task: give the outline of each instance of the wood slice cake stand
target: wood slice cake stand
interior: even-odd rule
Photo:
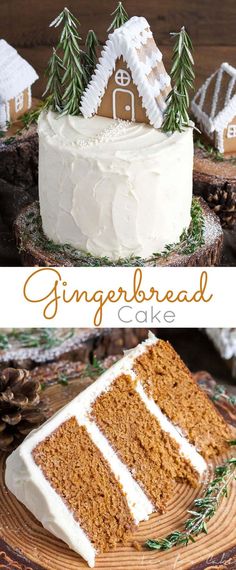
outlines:
[[[96,568],[102,570],[138,570],[142,569],[147,570],[202,570],[207,569],[236,570],[236,537],[235,530],[236,508],[236,480],[232,486],[227,501],[223,501],[219,509],[208,525],[209,535],[199,535],[194,544],[190,544],[186,547],[176,548],[163,552],[150,551],[143,548],[143,544],[147,538],[161,537],[180,527],[186,519],[187,511],[195,498],[201,494],[203,486],[193,489],[187,485],[176,484],[174,496],[169,503],[166,513],[162,515],[154,514],[148,521],[141,524],[138,530],[127,545],[118,547],[115,551],[97,557]],[[4,482],[4,470],[6,454],[0,454],[0,500],[1,504],[0,515],[1,534],[0,545],[0,569],[19,570],[86,570],[87,564],[65,544],[45,530],[37,520],[28,511],[6,488]],[[85,364],[67,362],[39,367],[31,373],[44,382],[42,397],[46,417],[50,417],[58,409],[74,397],[94,380],[86,374]],[[230,404],[223,402],[219,399],[216,406],[232,426],[232,434],[236,433],[236,409]],[[196,373],[196,378],[211,397],[214,392],[215,382],[205,373]],[[61,372],[62,364],[67,373],[68,383],[65,387],[57,383],[57,373]],[[140,550],[134,549],[134,541],[140,545]],[[208,478],[212,475],[214,466],[212,464]],[[219,460],[225,460],[226,455]]]
[[[15,234],[23,266],[52,266],[56,267],[65,266],[69,267],[74,266],[93,266],[92,260],[82,253],[68,245],[62,246],[58,246],[47,239],[42,230],[41,220],[38,202],[35,202],[22,211],[15,222]],[[154,262],[146,261],[141,265],[152,266],[171,266],[175,267],[196,266],[214,266],[219,265],[221,257],[223,241],[223,234],[219,220],[200,197],[199,201],[201,205],[205,228],[204,233],[206,242],[193,253],[187,255],[174,252],[164,257],[159,257]],[[102,266],[107,264],[95,259],[93,264]],[[127,261],[126,266],[130,265]],[[136,266],[140,265],[137,261]]]
[[[121,328],[113,329],[90,329],[92,328],[68,329],[64,328],[62,329],[52,329],[48,338],[48,343],[40,342],[40,331],[43,329],[32,329],[33,339],[39,339],[38,346],[29,346],[31,339],[28,333],[27,340],[24,336],[24,329],[21,329],[20,334],[16,336],[12,329],[1,329],[1,333],[0,340],[7,339],[8,345],[4,348],[0,349],[0,369],[10,366],[31,369],[38,364],[59,361],[66,359],[69,361],[92,362],[94,357],[100,360],[112,355],[119,354],[123,351],[134,347],[147,337],[148,330],[136,328],[125,329]],[[48,334],[48,329],[44,331]]]
[[[38,195],[38,142],[37,125],[33,124],[27,129],[23,129],[23,123],[19,120],[12,124],[0,140],[0,210],[6,224],[10,227],[19,213],[23,208],[37,199]],[[39,104],[39,100],[33,98],[33,104],[32,109],[35,109]]]
[[[236,157],[233,162],[226,159],[222,161],[215,160],[206,150],[199,148],[195,146],[194,166],[193,175],[194,191],[195,195],[202,196],[206,201],[210,207],[219,217],[223,227],[228,228],[232,228],[236,223]]]

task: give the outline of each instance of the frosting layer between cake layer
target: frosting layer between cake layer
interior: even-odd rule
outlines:
[[[136,255],[145,258],[156,252],[161,252],[167,244],[178,241],[183,229],[189,227],[192,192],[193,147],[191,127],[181,133],[165,134],[145,124],[130,123],[96,116],[90,119],[68,116],[61,117],[50,112],[41,114],[39,122],[39,186],[40,206],[44,233],[56,243],[69,243],[77,248],[98,256],[106,256],[114,260],[132,255]]]

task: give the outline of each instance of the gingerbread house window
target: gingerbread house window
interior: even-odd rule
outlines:
[[[124,87],[128,86],[131,80],[130,74],[127,71],[123,69],[120,69],[116,72],[115,77],[115,81],[117,85]]]
[[[15,99],[15,111],[18,112],[22,110],[24,105],[24,96],[23,91],[22,93],[18,95]]]
[[[231,124],[231,125],[228,126],[227,132],[227,136],[228,138],[232,138],[236,137],[236,125]]]

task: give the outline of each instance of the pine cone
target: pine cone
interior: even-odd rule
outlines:
[[[24,437],[34,428],[40,425],[45,418],[42,410],[39,405],[40,401],[39,390],[40,392],[40,384],[37,380],[29,378],[29,371],[22,369],[6,368],[0,372],[0,450],[10,450],[17,446]]]

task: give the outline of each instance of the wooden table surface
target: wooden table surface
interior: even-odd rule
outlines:
[[[166,66],[169,71],[172,43],[169,33],[177,30],[184,25],[192,37],[195,49],[196,77],[196,87],[225,60],[236,66],[236,35],[235,31],[236,15],[236,0],[166,0],[162,2],[154,0],[123,0],[129,16],[142,15],[148,19],[158,45],[163,52]],[[53,46],[57,38],[57,32],[53,29],[48,27],[50,23],[66,4],[79,19],[81,23],[80,34],[84,42],[88,29],[94,28],[102,44],[107,38],[107,29],[111,21],[110,14],[116,6],[116,0],[67,0],[44,0],[40,2],[36,0],[0,0],[0,35],[19,50],[20,54],[26,58],[36,69],[40,77],[33,89],[34,95],[40,98],[45,84],[44,71]]]

